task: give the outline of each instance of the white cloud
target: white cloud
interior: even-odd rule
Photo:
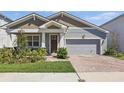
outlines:
[[[106,13],[101,13],[101,14],[94,16],[85,18],[88,20],[108,20],[113,18],[119,15],[121,13],[113,12],[104,12]]]

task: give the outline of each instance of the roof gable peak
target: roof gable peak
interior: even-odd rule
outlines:
[[[110,32],[94,24],[80,18],[69,13],[64,11],[60,11],[60,12],[54,14],[50,16],[48,16],[48,18],[49,20],[56,17],[57,16],[58,16],[62,15],[63,17],[63,15],[73,19],[80,22],[85,24],[89,26],[99,30],[106,33],[108,33]]]
[[[31,13],[16,20],[3,26],[4,27],[10,26],[16,24],[23,22],[26,20],[33,18],[35,19],[35,17],[36,17],[46,22],[50,21],[46,18],[38,14],[33,12],[34,13]]]

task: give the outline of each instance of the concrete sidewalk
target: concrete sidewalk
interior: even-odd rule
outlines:
[[[0,82],[77,82],[78,81],[78,77],[77,77],[76,73],[0,73]]]
[[[85,82],[124,82],[124,72],[82,72],[84,73],[79,73],[77,74],[81,77],[80,78],[85,80]]]
[[[0,82],[78,82],[78,78],[79,79],[77,75],[75,74],[77,73],[0,73]],[[85,80],[85,82],[124,82],[124,72],[82,72],[84,73],[79,73],[77,74],[81,77],[80,78]]]

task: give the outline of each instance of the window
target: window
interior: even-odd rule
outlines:
[[[39,36],[33,36],[33,46],[39,46]]]
[[[34,46],[32,44],[32,36],[28,36],[27,39],[29,48],[30,47]]]
[[[40,45],[40,37],[35,35],[36,36],[27,36],[27,43],[28,47],[39,47]]]

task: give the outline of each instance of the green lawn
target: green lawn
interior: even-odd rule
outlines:
[[[70,62],[68,61],[61,61],[63,62],[57,61],[59,62],[41,62],[37,63],[39,62],[35,63],[31,63],[17,64],[0,64],[0,72],[75,72],[75,71]]]
[[[122,57],[115,57],[122,60],[124,60],[124,56],[120,56]]]

